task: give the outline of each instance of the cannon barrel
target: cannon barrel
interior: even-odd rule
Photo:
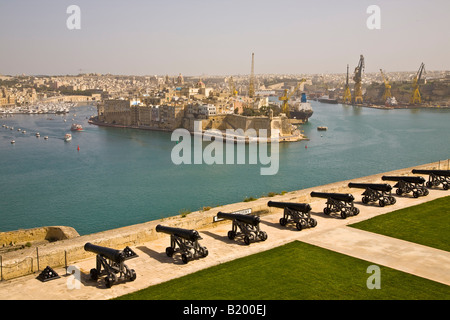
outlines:
[[[90,243],[86,243],[84,247],[85,251],[89,251],[107,258],[117,263],[122,263],[125,259],[125,255],[122,251],[106,247],[104,247],[96,245]]]
[[[218,211],[217,216],[219,218],[230,220],[235,220],[235,219],[241,222],[242,222],[256,226],[260,223],[260,219],[259,216],[252,215],[238,214],[219,212]]]
[[[285,208],[287,207],[293,210],[296,210],[305,213],[311,211],[311,207],[309,204],[305,203],[297,203],[279,202],[269,201],[267,205],[270,207]]]
[[[370,188],[374,190],[386,192],[390,192],[392,190],[392,186],[388,184],[382,184],[362,183],[354,183],[350,182],[348,185],[348,187],[353,188],[358,188],[365,189]]]
[[[425,182],[425,180],[423,177],[411,176],[382,176],[382,180],[384,181],[388,180],[389,181],[404,181],[410,183],[416,183],[421,184]]]
[[[156,227],[156,232],[161,232],[172,235],[172,234],[190,241],[196,241],[202,238],[200,236],[199,234],[196,230],[192,230],[179,228],[164,226],[158,224]]]
[[[332,193],[314,192],[314,191],[309,194],[313,197],[327,198],[325,199],[331,198],[335,200],[343,201],[346,202],[350,202],[354,201],[354,198],[352,194],[336,193]]]
[[[413,168],[412,173],[417,174],[433,174],[439,176],[444,176],[449,177],[450,175],[450,170],[426,170],[418,169],[414,169]]]

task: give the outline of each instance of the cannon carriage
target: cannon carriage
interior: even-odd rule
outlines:
[[[388,184],[359,183],[354,183],[350,182],[348,185],[349,188],[355,188],[366,189],[362,194],[363,195],[362,200],[363,204],[367,204],[370,202],[378,202],[379,206],[384,207],[385,205],[396,204],[396,199],[391,194],[392,186]]]
[[[309,228],[317,226],[317,221],[310,216],[311,206],[305,203],[293,203],[281,202],[269,201],[268,204],[269,207],[275,207],[284,209],[282,218],[280,218],[279,222],[281,226],[285,226],[289,223],[294,223],[296,227],[299,231],[305,228]]]
[[[233,240],[238,237],[242,237],[245,244],[249,245],[253,241],[259,240],[264,241],[267,239],[267,234],[265,231],[261,231],[259,226],[260,220],[259,216],[243,214],[230,213],[218,212],[216,217],[220,219],[232,220],[232,230],[229,231],[227,235],[230,240]]]
[[[414,174],[425,174],[429,175],[429,179],[428,180],[425,184],[427,188],[438,187],[441,183],[444,190],[448,190],[449,189],[450,179],[450,170],[425,170],[413,169],[412,172]]]
[[[202,239],[198,232],[195,230],[191,230],[158,225],[156,227],[156,231],[159,232],[165,233],[170,235],[170,246],[166,248],[166,255],[171,258],[176,252],[181,252],[181,256],[183,263],[187,263],[191,260],[198,257],[205,257],[208,255],[208,251],[206,247],[200,245],[198,241]]]
[[[353,205],[354,198],[352,194],[340,193],[334,193],[314,192],[314,191],[310,193],[311,197],[316,197],[323,198],[327,199],[326,206],[323,210],[324,214],[329,215],[334,212],[340,212],[341,218],[345,219],[349,216],[354,215],[358,215],[360,211],[357,207]]]
[[[84,247],[85,250],[97,254],[96,259],[96,268],[90,269],[90,276],[92,280],[97,281],[100,276],[105,276],[104,280],[106,288],[109,288],[119,280],[124,279],[122,280],[134,281],[136,278],[136,274],[134,270],[129,268],[124,262],[128,256],[122,251],[96,245],[87,242]]]
[[[407,194],[412,192],[413,198],[417,198],[420,196],[427,196],[429,193],[428,189],[424,186],[425,180],[423,177],[413,176],[382,176],[382,181],[394,181],[398,182],[393,186],[398,189],[396,189],[396,194],[399,195]]]

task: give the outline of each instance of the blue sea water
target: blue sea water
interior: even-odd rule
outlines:
[[[171,133],[143,130],[101,127],[88,124],[87,117],[97,114],[93,106],[75,107],[66,115],[17,115],[0,119],[0,125],[14,126],[14,131],[0,126],[0,231],[6,231],[52,225],[64,225],[73,227],[82,235],[176,215],[182,210],[196,211],[205,206],[214,206],[243,201],[247,196],[259,197],[270,192],[291,191],[422,164],[450,158],[450,109],[405,109],[383,110],[350,106],[325,104],[311,101],[314,113],[307,124],[300,126],[310,141],[280,144],[278,173],[274,175],[260,175],[260,169],[269,165],[257,164],[208,164],[174,165],[170,156],[176,142],[171,140]],[[81,132],[72,132],[73,138],[69,143],[63,140],[64,134],[69,133],[71,122],[81,123],[85,129]],[[328,126],[328,131],[318,131],[316,126]],[[18,132],[17,127],[26,130],[26,134]],[[36,132],[40,132],[41,138],[34,137]],[[446,169],[449,162],[443,160]],[[11,144],[13,138],[17,143]]]

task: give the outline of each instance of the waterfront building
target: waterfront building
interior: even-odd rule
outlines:
[[[122,99],[114,99],[112,100],[106,100],[103,105],[99,106],[98,111],[98,116],[100,120],[106,123],[113,124],[120,124],[126,126],[132,126],[131,107],[131,101]]]
[[[159,105],[154,105],[156,106],[151,106],[151,117],[152,121],[157,122],[161,121],[160,120],[160,112]]]

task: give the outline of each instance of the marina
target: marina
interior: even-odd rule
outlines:
[[[15,114],[64,114],[69,113],[70,109],[76,106],[76,103],[63,102],[57,103],[47,103],[41,102],[39,103],[33,104],[25,106],[17,106],[10,108],[0,108],[0,118],[6,117]]]

